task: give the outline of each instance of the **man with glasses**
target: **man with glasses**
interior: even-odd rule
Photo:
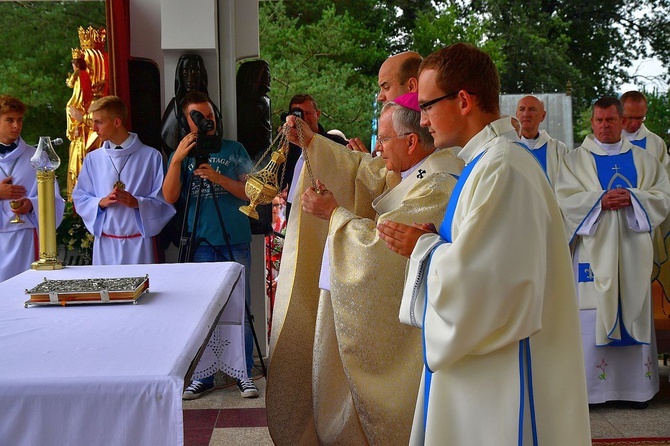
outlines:
[[[305,132],[309,160],[317,183],[298,198],[302,210],[295,209],[289,224],[276,301],[290,299],[282,327],[273,326],[272,365],[269,372],[266,404],[271,435],[277,444],[298,444],[306,431],[311,433],[309,444],[407,444],[422,364],[420,332],[400,323],[398,319],[406,259],[388,251],[376,230],[377,219],[393,219],[410,224],[417,220],[437,223],[442,215],[463,163],[447,150],[436,150],[428,129],[420,127],[421,117],[416,93],[407,93],[384,105],[379,122],[378,157],[351,151],[309,131]],[[305,280],[305,275],[291,274],[310,265],[320,277],[311,290],[297,291],[288,287]],[[320,246],[321,256],[317,251],[314,227],[315,220],[327,233],[326,247]],[[302,177],[303,189],[310,183],[306,172]],[[300,342],[294,342],[296,330],[301,330]],[[294,117],[290,117],[288,125],[295,126]],[[297,406],[305,411],[296,413]]]
[[[644,94],[638,91],[628,91],[621,96],[620,100],[623,105],[624,116],[622,135],[634,145],[646,150],[657,158],[666,169],[670,169],[670,156],[668,155],[667,146],[663,139],[650,131],[645,125],[646,115],[648,110],[646,98]]]
[[[576,299],[569,252],[556,198],[538,162],[524,147],[503,135],[512,129],[510,118],[499,118],[499,74],[489,55],[472,45],[459,43],[440,50],[423,59],[419,74],[419,101],[423,112],[421,124],[429,129],[437,147],[462,146],[459,156],[466,164],[448,203],[439,231],[428,223],[410,225],[382,220],[377,227],[390,249],[410,258],[400,313],[400,321],[422,329],[425,366],[415,411],[410,444],[525,445],[591,445]]]
[[[658,367],[652,310],[651,281],[653,267],[653,232],[666,218],[670,209],[670,183],[666,171],[657,159],[647,151],[634,146],[621,134],[626,121],[621,101],[614,97],[602,97],[594,104],[591,121],[593,134],[587,136],[580,147],[566,155],[556,186],[556,193],[563,212],[566,230],[572,246],[586,368],[589,403],[594,404],[614,400],[630,401],[633,408],[644,408],[659,388]]]

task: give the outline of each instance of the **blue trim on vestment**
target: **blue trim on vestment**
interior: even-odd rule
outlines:
[[[530,338],[526,338],[525,344],[526,348],[527,366],[527,376],[529,391],[529,399],[531,419],[532,426],[533,440],[533,444],[536,446],[539,444],[537,430],[537,424],[535,411],[534,398],[534,390],[532,372],[532,359],[530,345]]]
[[[528,149],[536,158],[540,164],[544,172],[547,173],[547,148],[548,144],[546,143],[539,148],[533,149]]]
[[[551,183],[549,179],[546,167],[546,154],[547,142],[541,147],[537,149],[530,149],[527,145],[520,141],[513,141],[517,144],[525,149],[533,157],[545,174],[545,178]],[[544,149],[544,151],[538,156],[536,153],[536,151]]]
[[[646,232],[651,234],[652,230],[652,226],[647,212],[642,204],[633,192],[629,190],[630,194],[635,200],[638,204],[644,213],[646,218],[647,223],[650,230]]]
[[[586,219],[601,201],[606,192],[607,191],[603,191],[603,192],[595,202],[591,209],[587,213],[575,230],[571,237],[569,241],[569,245],[572,244],[572,243],[578,232],[581,227]]]
[[[523,445],[523,436],[524,414],[525,390],[525,386],[523,368],[524,361],[523,354],[523,339],[519,343],[519,387],[520,394],[519,397],[519,404],[518,427],[518,445],[521,446]]]
[[[477,162],[485,152],[484,151],[465,167],[458,178],[449,200],[445,215],[441,224],[439,233],[441,237],[449,243],[452,242],[451,228],[455,209],[464,185],[469,175]],[[422,328],[423,358],[424,356],[424,434],[426,429],[428,416],[428,406],[432,376],[433,372],[428,365],[427,360],[425,335],[426,323],[426,312],[429,304],[428,295],[427,276],[426,274],[425,298]],[[436,248],[441,244],[437,244],[433,249],[429,257],[426,271],[429,271],[430,263]]]
[[[604,346],[619,347],[637,345],[648,345],[649,343],[642,342],[637,340],[630,335],[625,326],[622,316],[622,308],[621,299],[619,295],[618,301],[617,318],[618,324],[621,328],[621,340],[613,340],[606,344],[595,344],[598,346]],[[616,327],[616,324],[608,334],[609,339]]]
[[[595,161],[596,169],[599,181],[603,190],[609,190],[617,188],[636,188],[638,179],[632,149],[616,155],[600,155],[591,153]]]
[[[647,137],[643,138],[644,139],[630,141],[631,143],[632,144],[636,146],[646,150],[646,147]]]
[[[523,446],[523,442],[525,409],[525,396],[526,384],[528,388],[528,395],[529,409],[531,421],[531,427],[533,439],[533,445],[538,446],[538,440],[536,419],[534,403],[533,383],[532,376],[532,362],[529,337],[519,341],[519,368],[520,390],[519,416],[518,439],[518,445]]]
[[[433,372],[430,368],[427,361],[425,333],[426,320],[427,309],[429,304],[428,297],[428,291],[427,278],[424,278],[426,281],[424,303],[424,310],[422,322],[422,345],[424,361],[424,439],[427,425],[430,390]],[[430,263],[432,262],[432,257],[436,250],[442,243],[440,243],[433,248],[427,262],[426,271],[428,271],[430,267]]]
[[[440,236],[445,240],[450,243],[452,242],[451,228],[456,206],[465,183],[469,175],[476,164],[487,151],[483,151],[471,162],[465,166],[451,194],[445,213],[445,215],[439,229]]]

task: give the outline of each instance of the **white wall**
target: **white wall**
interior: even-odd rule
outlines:
[[[131,56],[151,59],[157,63],[161,74],[161,88],[163,109],[174,95],[174,79],[176,65],[180,56],[187,53],[198,54],[203,57],[208,75],[208,88],[210,96],[223,113],[224,138],[236,139],[236,93],[235,83],[236,61],[259,56],[258,1],[236,0],[130,0],[131,42]]]
[[[220,109],[223,115],[224,138],[236,139],[236,61],[259,56],[258,0],[130,0],[131,56],[149,59],[157,63],[161,74],[162,110],[174,95],[175,68],[180,56],[187,53],[202,55],[208,74],[208,90],[212,99]],[[254,235],[252,246],[252,312],[255,317],[255,327],[263,355],[267,350],[267,330],[266,325],[264,241],[263,236]],[[178,250],[172,246],[167,254],[168,261],[176,261]]]

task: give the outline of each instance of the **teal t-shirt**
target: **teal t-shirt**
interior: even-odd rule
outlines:
[[[196,238],[203,238],[213,245],[218,246],[225,245],[223,234],[212,196],[212,185],[218,203],[225,228],[229,235],[231,245],[246,243],[251,243],[251,231],[248,217],[240,211],[239,207],[249,203],[236,197],[219,185],[204,181],[200,201],[200,206]],[[244,147],[238,142],[223,139],[219,152],[210,155],[209,164],[219,173],[237,180],[239,176],[250,172],[253,165]],[[186,201],[186,190],[195,167],[195,158],[187,157],[181,164],[182,200]],[[193,180],[190,200],[188,221],[189,231],[192,231],[196,201],[198,196],[200,181],[196,175]]]

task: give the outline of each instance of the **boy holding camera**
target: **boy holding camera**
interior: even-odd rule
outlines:
[[[93,119],[93,129],[104,143],[101,148],[90,153],[85,158],[72,197],[77,212],[82,218],[86,227],[95,237],[92,260],[94,265],[144,264],[156,262],[153,236],[157,235],[175,213],[174,207],[165,201],[161,189],[163,178],[163,166],[160,152],[143,144],[135,133],[129,133],[125,126],[128,114],[126,105],[117,96],[106,96],[95,101],[89,109]]]
[[[248,200],[245,191],[246,176],[253,166],[245,148],[238,142],[223,139],[219,139],[219,149],[215,152],[198,145],[198,138],[208,141],[205,145],[211,148],[210,137],[216,133],[214,110],[207,95],[196,90],[186,94],[182,103],[184,121],[180,123],[189,132],[181,141],[170,157],[163,187],[163,192],[168,203],[175,203],[180,197],[188,202],[187,216],[188,230],[194,233],[195,246],[190,247],[194,253],[192,258],[185,261],[203,262],[235,261],[245,266],[245,303],[250,304],[249,272],[251,265],[250,245],[251,241],[251,231],[248,217],[238,210],[240,206],[247,204]],[[203,364],[208,360],[204,354],[194,374],[195,379],[184,392],[184,399],[195,399],[214,389],[213,375],[203,376],[204,371],[215,369],[215,364]],[[246,363],[247,375],[251,376],[253,365],[253,337],[248,320],[245,326]],[[251,379],[238,375],[238,387],[243,397],[258,397],[258,390]],[[200,202],[197,219],[197,227],[193,228],[198,197]],[[231,251],[234,259],[228,258]]]

